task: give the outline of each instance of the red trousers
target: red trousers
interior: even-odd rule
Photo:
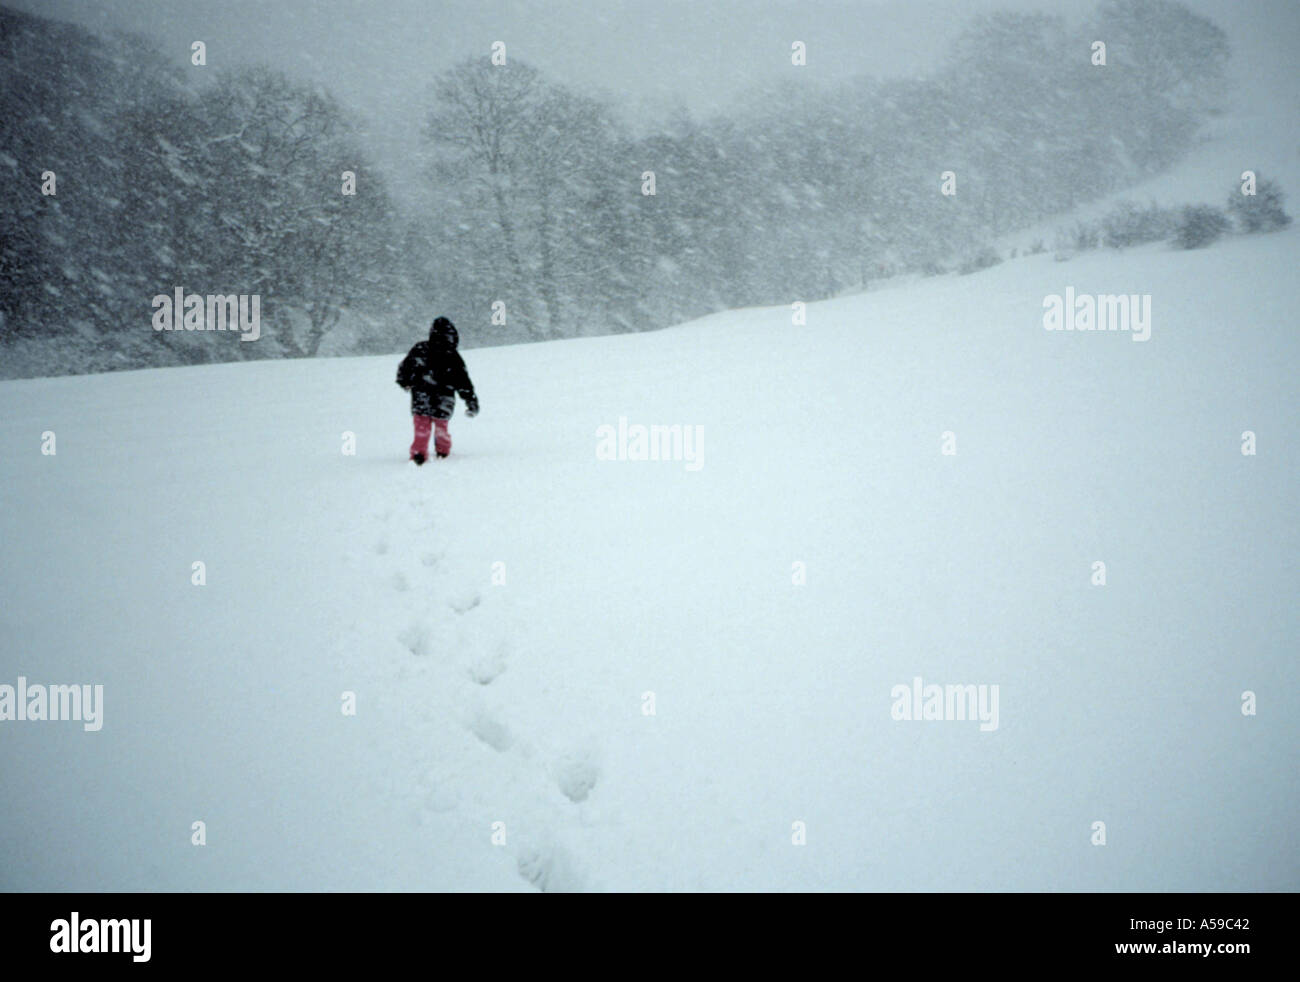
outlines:
[[[412,458],[417,454],[427,457],[429,440],[432,428],[436,427],[435,444],[436,452],[441,455],[449,454],[451,447],[451,438],[447,427],[448,421],[422,415],[413,415],[414,429],[414,439],[410,449],[410,454]]]

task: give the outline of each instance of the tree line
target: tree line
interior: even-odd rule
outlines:
[[[421,210],[396,207],[387,176],[369,157],[352,113],[326,90],[262,65],[225,70],[200,87],[146,38],[95,35],[71,25],[0,8],[0,347],[9,374],[57,374],[207,361],[397,351],[436,309],[458,321],[468,345],[647,330],[726,308],[824,298],[898,273],[930,270],[977,255],[991,238],[1126,187],[1166,169],[1188,152],[1206,115],[1219,111],[1229,47],[1221,30],[1172,0],[1105,0],[1081,26],[1047,14],[995,13],[972,19],[937,71],[926,77],[883,80],[864,74],[834,85],[809,85],[796,75],[753,90],[728,111],[703,118],[679,111],[649,133],[633,134],[615,104],[585,94],[516,59],[467,58],[430,81],[418,121],[428,158]],[[216,343],[205,335],[156,335],[149,328],[150,298],[178,286],[197,292],[260,294],[265,329],[255,344]]]

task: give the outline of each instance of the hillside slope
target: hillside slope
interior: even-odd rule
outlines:
[[[809,307],[807,326],[793,326],[788,308],[734,311],[663,332],[468,352],[483,415],[453,419],[454,457],[418,470],[404,461],[410,422],[391,358],[239,364],[0,383],[1,683],[103,683],[103,730],[68,722],[1,723],[0,887],[11,890],[444,889],[1297,890],[1300,880],[1294,823],[1300,718],[1296,656],[1297,234],[1295,230],[1181,254],[1162,246],[1054,263],[1048,255]],[[1065,290],[1152,295],[1152,336],[1045,332],[1042,299]],[[892,688],[924,682],[999,686],[999,724],[891,719]],[[597,428],[619,422],[702,426],[702,463],[598,460]],[[1241,714],[1242,691],[1258,693],[1258,716]],[[1092,822],[1105,821],[1108,845],[1090,845]],[[208,845],[191,846],[191,823],[202,820]],[[1240,453],[1244,430],[1257,434],[1258,454]],[[206,563],[206,586],[191,585],[192,562]],[[793,822],[806,822],[807,845],[791,845]],[[1106,562],[1107,585],[1091,585],[1094,561]],[[357,715],[340,712],[343,691],[356,693]],[[57,455],[40,453],[43,432],[56,433]]]

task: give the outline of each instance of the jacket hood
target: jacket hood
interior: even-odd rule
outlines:
[[[428,337],[431,344],[454,348],[458,346],[458,332],[452,323],[446,317],[439,317],[432,322]]]

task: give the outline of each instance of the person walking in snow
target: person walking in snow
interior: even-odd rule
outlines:
[[[463,360],[457,351],[458,334],[453,324],[441,315],[432,322],[427,341],[417,342],[399,365],[396,379],[397,385],[411,393],[411,410],[414,426],[414,439],[410,449],[410,460],[421,466],[426,460],[431,429],[436,427],[435,448],[438,458],[445,458],[450,454],[451,440],[447,425],[455,407],[457,393],[465,401],[466,416],[472,418],[478,413],[479,404]]]

